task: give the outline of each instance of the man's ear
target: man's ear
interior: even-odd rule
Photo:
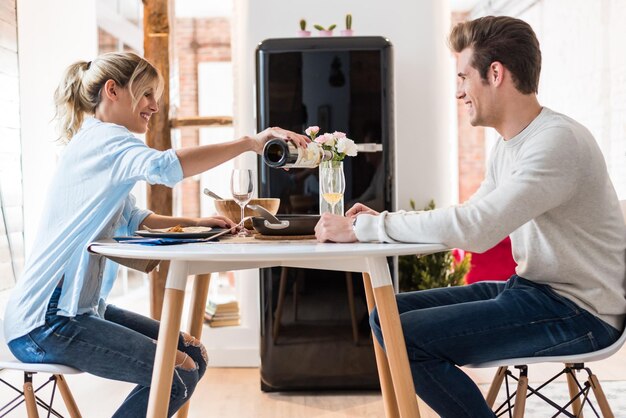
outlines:
[[[119,87],[115,81],[111,79],[110,79],[105,82],[105,83],[102,89],[102,94],[110,100],[115,101],[119,100]]]
[[[490,64],[489,72],[488,75],[490,83],[495,86],[498,86],[502,84],[504,78],[505,68],[500,62],[495,61]]]

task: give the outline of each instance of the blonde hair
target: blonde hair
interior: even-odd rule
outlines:
[[[108,80],[113,80],[122,88],[128,87],[132,100],[133,109],[135,108],[142,96],[156,85],[155,96],[159,98],[163,90],[163,79],[158,69],[145,59],[131,52],[113,52],[101,55],[91,62],[82,61],[76,62],[68,67],[65,72],[62,80],[55,92],[54,99],[56,111],[55,115],[58,125],[60,140],[68,143],[81,127],[85,114],[93,115],[101,99],[101,91]]]

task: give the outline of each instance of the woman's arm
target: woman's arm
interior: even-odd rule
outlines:
[[[219,216],[200,218],[164,216],[165,215],[150,214],[141,222],[140,227],[143,225],[153,229],[167,228],[179,225],[184,227],[187,226],[201,226],[225,228],[231,228],[238,225],[227,217]]]
[[[182,167],[184,177],[192,176],[211,169],[233,158],[246,151],[255,151],[258,155],[262,153],[265,143],[273,138],[280,138],[293,141],[297,146],[305,146],[311,140],[307,137],[281,128],[271,127],[253,136],[247,136],[233,141],[222,143],[202,146],[179,149],[176,153]]]

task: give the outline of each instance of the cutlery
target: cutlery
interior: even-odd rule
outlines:
[[[263,218],[271,224],[278,224],[286,226],[290,225],[288,221],[280,221],[277,217],[270,213],[267,209],[260,205],[254,204],[248,204],[247,207],[254,211],[259,213]]]
[[[207,188],[204,188],[203,193],[215,199],[220,200],[226,200],[221,197]]]

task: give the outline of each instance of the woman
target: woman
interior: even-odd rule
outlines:
[[[307,137],[278,128],[270,128],[256,135],[224,143],[176,150],[158,151],[148,147],[131,133],[146,133],[151,115],[157,112],[163,82],[158,70],[147,61],[132,53],[112,53],[102,55],[92,62],[77,62],[68,68],[55,94],[56,111],[62,137],[67,143],[52,179],[36,241],[22,277],[12,292],[5,316],[5,334],[11,351],[20,361],[64,364],[103,377],[136,383],[137,385],[116,412],[113,417],[145,417],[159,322],[104,303],[115,276],[115,266],[102,257],[88,253],[87,245],[94,240],[131,234],[142,225],[152,228],[196,225],[234,228],[234,223],[225,217],[189,218],[163,216],[137,208],[130,192],[137,181],[173,186],[184,178],[210,169],[246,151],[261,153],[266,141],[274,137],[289,139],[300,146],[306,144]],[[206,351],[200,342],[185,333],[180,335],[168,413],[171,417],[190,397],[207,364]]]

